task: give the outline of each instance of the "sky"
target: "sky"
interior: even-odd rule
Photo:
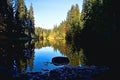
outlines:
[[[67,13],[70,9],[72,5],[78,4],[79,6],[80,12],[82,9],[82,4],[83,0],[25,0],[25,3],[27,7],[28,10],[31,4],[31,2],[34,10],[35,23],[35,27],[40,27],[46,29],[53,29],[55,25],[59,25],[60,23],[66,19],[67,15]]]

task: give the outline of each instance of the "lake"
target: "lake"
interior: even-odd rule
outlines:
[[[0,47],[0,66],[5,68],[8,69],[13,70],[19,73],[30,72],[36,72],[41,71],[39,72],[44,72],[57,68],[64,66],[64,65],[57,65],[57,66],[52,63],[52,58],[59,56],[68,57],[68,58],[70,61],[71,62],[65,65],[68,65],[77,66],[81,65],[85,65],[84,62],[83,57],[85,60],[84,52],[83,54],[83,49],[80,48],[79,51],[76,51],[73,46],[69,44],[67,45],[66,46],[64,39],[62,42],[62,40],[60,41],[56,41],[58,42],[52,41],[36,41],[38,42],[32,41],[26,42],[12,41],[6,44],[2,44]]]
[[[41,72],[48,71],[56,68],[63,67],[61,66],[55,66],[54,63],[53,65],[51,61],[53,60],[51,59],[57,56],[66,56],[64,54],[60,53],[60,51],[59,50],[55,51],[53,47],[51,47],[45,46],[47,47],[43,47],[39,49],[35,49],[34,51],[35,51],[33,63],[33,65],[32,70],[28,63],[27,68],[25,71],[26,72],[39,72],[37,71]]]
[[[68,43],[64,40],[60,40],[54,41],[55,40],[47,41],[48,40],[40,41],[36,41],[32,40],[32,41],[25,42],[21,41],[10,41],[4,44],[0,44],[0,71],[4,71],[3,72],[7,70],[8,71],[16,74],[20,73],[35,72],[40,72],[44,73],[54,69],[62,67],[66,65],[74,66],[78,66],[82,67],[87,66],[104,66],[111,67],[111,69],[113,69],[114,68],[112,64],[109,62],[111,61],[110,59],[112,55],[109,55],[109,58],[107,54],[105,56],[105,53],[108,53],[107,50],[95,49],[84,49],[79,46],[81,45],[77,45],[73,43]],[[60,65],[56,65],[53,63],[52,62],[52,58],[56,57],[59,56],[66,57],[69,59],[69,63],[68,64]],[[113,75],[114,70],[112,70],[113,71],[106,75],[107,78],[109,75]],[[107,60],[106,58],[107,56]]]
[[[49,71],[56,68],[59,68],[65,65],[53,65],[55,64],[52,63],[52,58],[60,56],[63,57],[68,57],[70,61],[70,63],[66,64],[67,65],[77,66],[82,65],[82,62],[80,60],[80,56],[83,56],[83,52],[79,53],[78,51],[78,53],[76,52],[75,54],[71,52],[73,51],[71,51],[72,49],[73,48],[69,46],[68,48],[67,45],[63,42],[65,41],[60,41],[56,44],[54,40],[54,43],[49,41],[40,41],[35,43],[34,56],[33,54],[34,58],[35,59],[33,59],[31,64],[33,65],[31,67],[30,64],[27,64],[26,69],[22,70],[25,72],[35,72],[39,71],[40,72],[44,72]],[[71,48],[71,49],[70,51],[69,48]],[[75,56],[70,55],[72,54]]]

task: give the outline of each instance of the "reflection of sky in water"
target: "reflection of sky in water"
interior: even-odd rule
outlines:
[[[35,72],[39,71],[43,71],[47,70],[45,71],[49,70],[60,67],[62,66],[56,66],[51,63],[53,57],[60,56],[65,56],[58,51],[59,50],[54,50],[54,48],[50,47],[44,47],[40,49],[35,49],[34,62],[33,60],[34,64],[33,62],[33,67],[32,71]],[[27,70],[25,71],[29,72],[30,70],[29,64],[27,67]]]

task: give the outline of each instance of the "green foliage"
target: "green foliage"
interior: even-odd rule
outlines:
[[[49,36],[49,39],[65,39],[66,33],[66,21],[62,21],[59,26],[54,26],[54,27]]]
[[[9,38],[9,36],[12,37],[19,37],[24,36],[26,35],[30,37],[34,37],[35,36],[34,31],[34,17],[32,4],[30,7],[30,11],[28,13],[28,11],[25,4],[24,0],[2,0],[0,3],[0,32],[6,34]]]
[[[29,17],[31,20],[34,26],[34,13],[32,4],[31,4],[29,12]]]
[[[35,27],[35,33],[40,41],[41,40],[47,39],[51,31],[51,30],[48,29],[44,29],[39,27]]]
[[[98,45],[102,47],[103,46],[110,46],[114,45],[111,43],[115,43],[112,41],[115,40],[113,36],[115,36],[116,31],[119,30],[120,30],[117,25],[118,25],[118,19],[116,17],[118,13],[119,12],[114,11],[117,9],[113,6],[118,4],[114,1],[110,0],[85,0],[83,4],[83,8],[81,18],[81,20],[83,24],[83,29],[81,35],[83,36],[81,37],[83,42],[88,45],[92,45],[93,43],[97,45],[94,46],[98,46]]]
[[[34,13],[33,8],[31,3],[30,9],[27,13],[27,19],[26,23],[27,21],[26,29],[27,33],[26,31],[27,35],[28,35],[32,37],[34,37],[35,34],[34,29],[35,31],[34,22]]]
[[[79,36],[80,37],[81,28],[83,28],[81,26],[80,13],[78,4],[74,5],[76,6],[72,5],[71,8],[72,9],[68,11],[68,14],[66,20],[61,22],[59,25],[55,25],[53,29],[50,31],[46,31],[42,29],[40,30],[36,30],[40,28],[36,28],[35,31],[35,32],[42,40],[42,38],[47,39],[56,39],[54,40],[60,39],[64,39],[75,42],[75,41],[79,41],[80,40]]]
[[[18,2],[18,6],[17,15],[20,20],[24,19],[26,16],[27,11],[26,6],[24,2],[24,0],[18,0],[19,4]]]
[[[67,24],[66,38],[67,40],[72,41],[78,41],[79,39],[80,38],[76,38],[80,36],[81,27],[80,20],[80,13],[78,4],[77,4],[74,6],[73,4],[70,10],[68,12],[66,20]]]

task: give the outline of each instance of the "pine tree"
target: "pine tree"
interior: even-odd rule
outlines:
[[[74,41],[79,39],[77,38],[80,34],[81,27],[80,26],[80,13],[78,4],[74,5],[76,6],[72,5],[70,10],[68,11],[67,18],[67,25],[66,38],[67,39],[71,41]]]
[[[18,8],[16,14],[17,26],[18,24],[17,28],[17,32],[23,34],[24,34],[25,29],[26,25],[26,22],[27,10],[24,0],[18,0]]]
[[[30,27],[30,31],[33,35],[34,33],[34,13],[32,3],[30,7],[29,13],[30,25],[31,23]]]

